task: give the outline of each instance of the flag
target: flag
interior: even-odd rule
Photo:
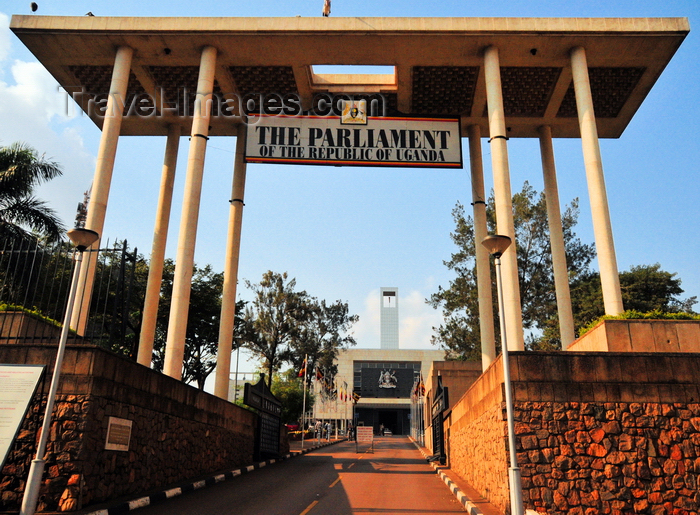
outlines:
[[[425,396],[425,386],[423,381],[422,372],[420,375],[419,392],[420,397]]]
[[[305,358],[303,362],[300,370],[298,374],[298,376],[299,378],[304,377],[306,376],[307,360],[307,358]]]

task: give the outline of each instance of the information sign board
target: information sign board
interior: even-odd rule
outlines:
[[[356,428],[357,432],[357,443],[373,443],[373,427],[369,426],[359,426]]]
[[[422,118],[400,117],[367,117],[366,125],[344,124],[341,117],[330,116],[251,115],[248,119],[245,161],[251,163],[302,164],[344,166],[383,166],[406,167],[462,168],[462,151],[459,118],[441,117]]]
[[[107,435],[105,446],[105,450],[125,451],[129,450],[130,441],[132,429],[132,421],[111,416],[109,417]]]
[[[0,406],[0,470],[1,470],[16,438],[45,368],[43,365],[0,365]]]
[[[359,452],[358,448],[359,444],[367,444],[371,445],[371,449],[373,454],[373,444],[374,428],[371,426],[356,426],[356,452]]]

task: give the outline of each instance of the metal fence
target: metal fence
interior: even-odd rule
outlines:
[[[5,242],[0,252],[0,344],[25,343],[57,343],[66,309],[73,263],[73,250],[71,245],[65,242],[54,245],[46,245],[35,241]],[[69,343],[92,343],[131,356],[135,355],[142,307],[134,286],[138,261],[136,249],[129,253],[127,241],[116,241],[110,246],[109,240],[103,249],[86,251],[83,256],[83,267],[96,260],[94,286],[89,308],[88,322],[85,333],[81,335],[70,332]]]

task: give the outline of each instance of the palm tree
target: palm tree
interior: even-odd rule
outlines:
[[[46,202],[36,198],[33,194],[34,188],[43,182],[59,176],[63,173],[58,163],[46,160],[43,155],[39,156],[37,151],[29,145],[21,143],[13,143],[12,145],[0,148],[0,242],[35,240],[41,236],[49,242],[60,241],[65,231],[65,227],[53,209],[49,208]]]

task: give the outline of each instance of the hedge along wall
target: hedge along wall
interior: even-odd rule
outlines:
[[[83,506],[127,495],[133,495],[195,477],[252,463],[256,415],[228,402],[97,347],[81,345],[67,347],[62,368],[58,399],[55,405],[47,453],[47,460],[39,506],[40,511],[73,511]],[[19,508],[30,463],[36,448],[35,439],[40,417],[30,415],[26,419],[17,443],[0,475],[1,506],[5,511]],[[0,345],[0,363],[27,364],[47,364],[46,393],[56,356],[56,346]],[[129,451],[104,450],[109,416],[133,421]],[[46,398],[32,406],[33,411],[43,414]]]
[[[618,353],[575,353],[513,352],[510,357],[515,403],[517,457],[522,474],[523,495],[527,508],[550,514],[644,513],[655,514],[697,514],[700,504],[698,481],[700,469],[700,354]],[[506,513],[508,504],[507,475],[507,438],[500,358],[460,400],[446,423],[450,428],[450,465],[494,505]]]

